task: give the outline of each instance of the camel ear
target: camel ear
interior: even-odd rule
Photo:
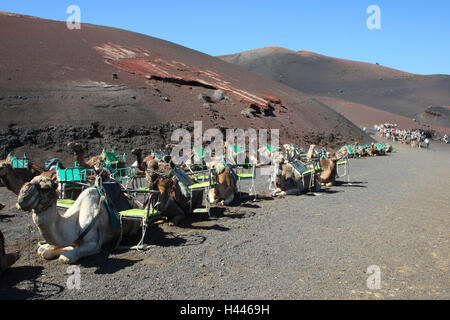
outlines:
[[[7,162],[5,163],[11,164],[10,161],[12,153],[11,151],[7,156],[5,160]]]

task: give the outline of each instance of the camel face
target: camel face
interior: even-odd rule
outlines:
[[[138,148],[134,148],[136,149],[132,149],[131,153],[137,157],[142,156],[142,149]]]
[[[20,191],[18,198],[18,202],[20,207],[25,211],[29,211],[33,210],[37,213],[44,211],[54,204],[56,204],[57,196],[56,190],[58,185],[50,178],[42,176],[37,176],[23,186]]]
[[[66,145],[75,153],[83,152],[84,148],[83,147],[80,143],[71,142]]]

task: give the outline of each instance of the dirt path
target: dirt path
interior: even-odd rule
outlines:
[[[79,265],[81,273],[81,290],[67,289],[67,267],[55,261],[43,261],[34,253],[39,236],[30,215],[13,209],[15,199],[1,187],[0,199],[8,205],[0,214],[0,228],[6,236],[8,250],[21,250],[22,257],[15,266],[6,272],[0,280],[0,299],[258,299],[450,299],[449,263],[450,163],[450,147],[432,143],[430,151],[413,149],[408,146],[396,145],[398,152],[385,157],[351,160],[350,185],[344,177],[339,185],[316,195],[292,196],[274,200],[266,199],[217,210],[217,219],[209,220],[204,216],[192,218],[179,227],[160,227],[150,231],[145,243],[154,245],[146,252],[118,251],[81,260]],[[367,268],[372,265],[379,266],[381,273],[381,289],[368,289],[366,283],[368,277]],[[267,191],[266,177],[258,180],[258,191]]]

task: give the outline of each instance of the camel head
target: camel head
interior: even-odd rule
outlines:
[[[75,154],[84,153],[84,149],[82,145],[80,143],[76,142],[71,142],[67,144],[67,148],[68,146],[74,153]]]
[[[35,210],[36,214],[47,209],[52,205],[56,203],[57,197],[57,192],[56,192],[58,185],[50,178],[42,176],[37,176],[27,183],[23,185],[18,196],[18,203],[22,210],[27,211]]]
[[[333,162],[337,162],[339,159],[336,153],[335,152],[331,152],[329,155],[328,160],[329,160]]]
[[[138,168],[141,168],[142,164],[142,149],[138,148],[133,148],[135,149],[131,150],[131,154],[135,156],[137,160],[138,164]]]
[[[142,155],[142,149],[138,148],[133,148],[135,149],[132,149],[131,153],[137,157],[143,156]]]
[[[66,145],[72,150],[74,158],[74,161],[78,162],[80,164],[84,163],[84,149],[82,145],[80,143],[76,142],[71,142]]]
[[[157,186],[156,184],[161,178],[168,177],[170,174],[171,169],[175,166],[174,165],[172,161],[169,165],[168,163],[161,162],[155,159],[152,159],[145,162],[145,169],[146,179],[149,184],[150,189],[151,189],[155,190]]]

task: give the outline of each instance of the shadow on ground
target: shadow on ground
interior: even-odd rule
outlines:
[[[0,300],[13,300],[36,299],[46,299],[59,294],[65,289],[61,286],[56,284],[37,280],[42,274],[43,267],[39,266],[21,266],[19,267],[13,267],[6,270],[0,278]]]

